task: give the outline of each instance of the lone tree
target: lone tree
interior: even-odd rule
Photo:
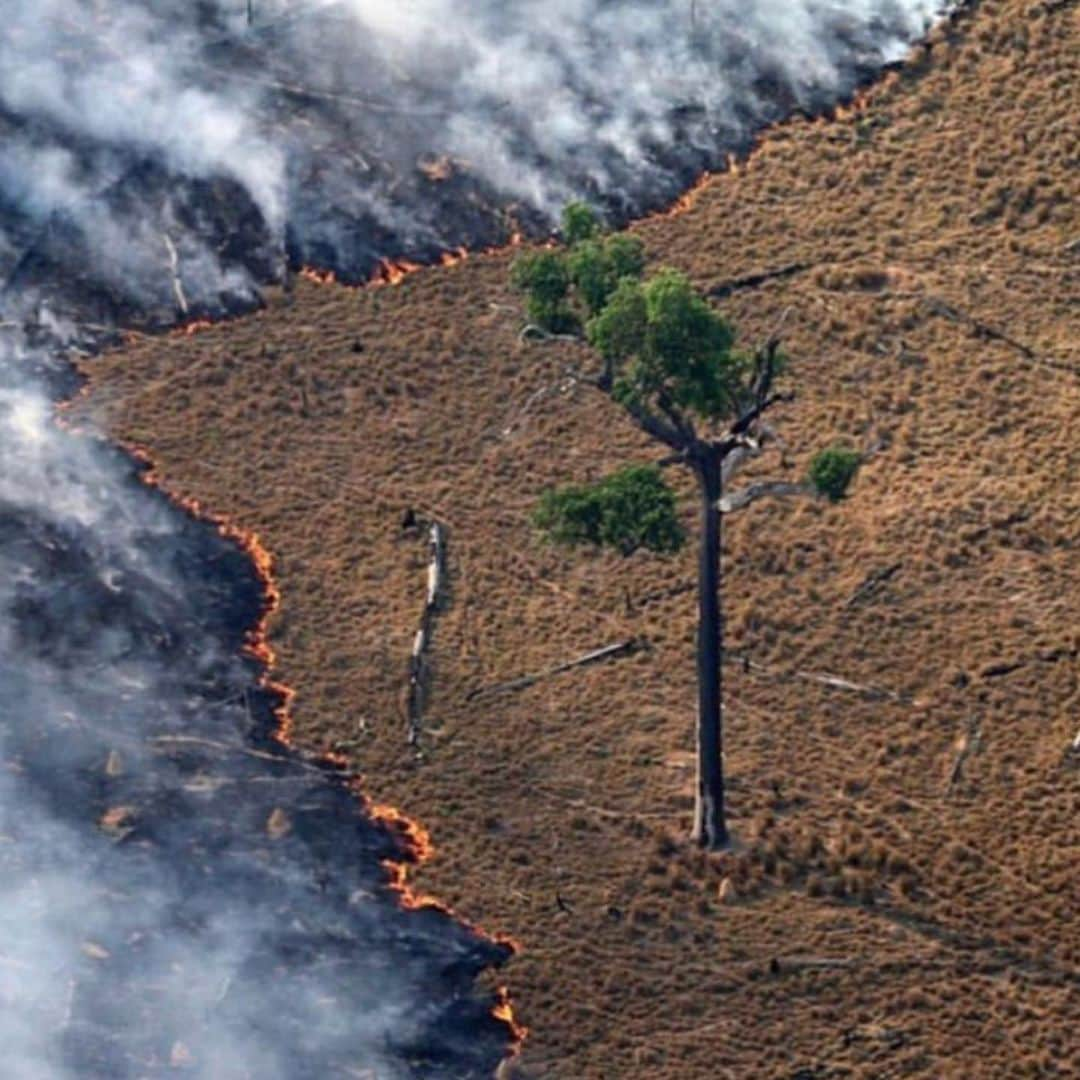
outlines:
[[[703,848],[716,849],[727,845],[722,750],[722,704],[721,517],[765,496],[816,493],[841,498],[861,459],[857,453],[836,446],[815,457],[807,482],[758,482],[729,495],[725,488],[738,467],[776,439],[762,419],[770,409],[794,396],[776,387],[785,362],[775,337],[750,354],[736,349],[734,328],[696,292],[684,274],[666,268],[644,283],[632,272],[614,283],[585,325],[587,339],[603,359],[603,370],[594,383],[624,408],[637,426],[671,452],[659,465],[683,465],[695,476],[700,498],[697,660],[698,689],[697,776],[693,837]],[[534,515],[534,523],[555,542],[612,546],[626,556],[641,548],[667,553],[677,550],[686,538],[677,516],[676,499],[657,466],[631,466],[599,482],[545,492]],[[598,226],[582,229],[580,206],[569,216],[578,237],[567,252],[545,251],[543,257],[571,266],[585,245],[600,243]],[[558,299],[570,310],[570,286]],[[568,269],[564,280],[575,282]]]

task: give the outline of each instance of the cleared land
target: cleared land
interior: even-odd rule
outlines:
[[[788,443],[789,467],[767,461],[761,475],[798,476],[813,451],[833,439],[885,441],[842,505],[764,501],[728,521],[725,559],[728,647],[753,665],[728,664],[726,739],[736,853],[707,859],[685,845],[692,777],[694,558],[571,556],[540,544],[527,515],[543,487],[659,456],[604,397],[563,377],[588,354],[572,345],[519,343],[520,301],[507,290],[509,254],[412,274],[400,286],[354,291],[308,283],[256,316],[191,335],[149,340],[89,363],[94,391],[83,405],[120,438],[149,447],[168,486],[255,530],[275,557],[284,606],[270,629],[279,678],[296,688],[295,738],[350,755],[375,799],[400,806],[432,830],[437,852],[413,877],[470,919],[522,942],[507,976],[522,1020],[532,1028],[521,1070],[539,1078],[958,1077],[1080,1075],[1080,756],[1067,753],[1080,722],[1080,227],[1077,222],[1080,19],[1075,4],[1001,0],[977,8],[853,110],[829,122],[794,122],[770,133],[749,162],[701,187],[681,213],[638,225],[654,263],[685,267],[704,290],[799,263],[806,269],[734,291],[720,303],[751,342],[781,324],[800,397],[774,419]],[[419,761],[407,746],[403,706],[407,659],[425,594],[425,539],[400,528],[407,506],[448,526],[450,593],[435,630],[434,679]],[[504,694],[470,692],[638,635],[649,649]],[[795,673],[831,674],[878,691],[837,688]]]

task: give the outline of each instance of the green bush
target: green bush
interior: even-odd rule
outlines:
[[[677,517],[675,496],[656,466],[630,466],[590,485],[574,485],[546,491],[541,497],[532,519],[535,526],[552,542],[567,545],[586,543],[613,548],[629,556],[639,548],[665,553],[677,551],[686,539]]]
[[[527,294],[527,313],[531,322],[553,333],[575,332],[581,325],[569,302],[570,280],[565,253],[552,250],[541,250],[521,255],[513,264],[511,275],[514,286]]]
[[[861,462],[861,457],[859,453],[847,447],[835,446],[821,451],[812,460],[809,470],[809,480],[816,490],[834,502],[841,501]]]
[[[595,211],[584,202],[577,201],[566,204],[561,216],[561,232],[564,243],[569,247],[598,236],[602,230],[600,221]]]

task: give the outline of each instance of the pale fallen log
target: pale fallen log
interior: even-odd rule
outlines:
[[[429,558],[425,602],[420,624],[414,639],[409,661],[406,712],[409,745],[415,747],[419,744],[420,735],[429,679],[427,656],[434,629],[435,617],[441,601],[446,573],[446,553],[445,530],[438,522],[432,522],[429,528]]]
[[[851,968],[857,965],[857,960],[850,958],[837,958],[806,956],[777,957],[773,965],[775,971],[825,970],[832,969],[844,969]]]
[[[167,232],[161,234],[169,256],[171,277],[174,294],[181,312],[186,316],[189,312],[189,306],[184,291],[179,271],[179,256],[175,244]]]
[[[544,679],[607,659],[630,655],[646,647],[645,639],[636,637],[591,651],[576,658],[512,680],[474,689],[467,694],[465,701],[471,701],[483,695],[501,692],[512,692],[527,688]]]
[[[794,679],[812,682],[834,689],[857,693],[870,698],[891,700],[905,704],[919,706],[921,702],[909,696],[877,685],[860,683],[844,678],[826,673],[774,668],[751,660],[746,654],[725,653],[723,659],[727,662],[740,665],[746,673],[758,673],[780,679]]]
[[[969,721],[967,730],[957,741],[955,745],[955,755],[949,774],[946,791],[950,795],[963,778],[963,768],[970,755],[980,748],[980,733],[978,721],[974,719]]]

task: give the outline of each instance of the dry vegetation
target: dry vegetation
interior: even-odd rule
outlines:
[[[521,1018],[532,1028],[522,1072],[541,1078],[1043,1077],[1080,1075],[1080,765],[1066,752],[1080,722],[1080,425],[1080,348],[1077,99],[1080,35],[1075,3],[985,2],[850,112],[830,122],[795,122],[773,131],[748,164],[703,186],[683,213],[639,225],[654,261],[685,267],[704,288],[797,262],[808,269],[734,293],[723,303],[746,337],[757,340],[782,318],[800,397],[778,417],[796,474],[823,441],[886,438],[844,504],[761,502],[731,521],[725,541],[729,647],[754,661],[727,667],[727,740],[736,853],[706,858],[682,843],[692,802],[693,551],[673,560],[562,554],[537,542],[526,516],[541,488],[656,454],[601,394],[559,383],[563,369],[586,358],[572,346],[519,343],[520,303],[508,292],[506,255],[415,274],[398,287],[353,291],[301,282],[295,302],[193,336],[151,340],[93,362],[90,408],[120,437],[149,446],[168,484],[256,529],[275,556],[285,603],[271,631],[282,680],[296,687],[296,738],[351,754],[375,799],[400,805],[431,828],[438,854],[414,876],[473,920],[523,943],[508,975]],[[407,658],[424,597],[425,539],[399,527],[406,506],[449,527],[450,599],[435,631],[435,679],[420,761],[408,749],[401,705]],[[509,693],[468,697],[470,691],[639,634],[650,649]],[[833,688],[795,672],[835,674],[882,692]]]

